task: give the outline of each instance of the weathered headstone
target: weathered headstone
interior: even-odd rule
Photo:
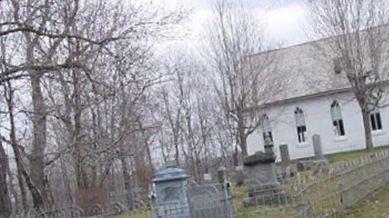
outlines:
[[[316,134],[312,136],[313,147],[314,151],[314,160],[307,160],[299,161],[297,164],[297,171],[301,172],[302,171],[306,171],[310,170],[314,172],[314,174],[318,174],[322,172],[324,172],[328,170],[328,162],[324,155],[323,156],[321,139],[320,135]]]
[[[325,159],[322,152],[322,146],[321,139],[320,135],[316,134],[312,136],[313,147],[315,156],[315,160],[316,159],[318,160]]]
[[[287,144],[284,144],[279,146],[280,150],[281,160],[282,165],[286,167],[287,166],[289,165],[290,161],[290,157],[289,153],[288,146]]]
[[[238,166],[236,167],[235,176],[235,181],[237,186],[239,187],[243,185],[244,183],[244,170],[243,166]]]
[[[291,172],[291,168],[289,164],[290,164],[290,157],[287,143],[279,146],[281,158],[281,164],[282,174],[283,178],[290,178],[292,174]],[[288,169],[288,173],[287,171]]]
[[[273,150],[273,144],[270,140],[266,140],[265,152],[258,152],[253,155],[247,156],[244,160],[244,170],[248,178],[246,183],[249,187],[249,197],[243,201],[243,206],[250,206],[260,204],[266,204],[277,201],[277,202],[281,203],[280,200],[284,202],[286,198],[286,194],[282,192],[281,187],[277,180],[275,165],[276,157]]]
[[[268,154],[260,152],[258,152],[253,155],[249,156],[247,156],[244,160],[244,170],[247,176],[248,180],[249,183],[256,184],[266,184],[273,183],[277,182],[276,171],[274,161],[275,161],[275,157],[273,157],[273,154]]]
[[[231,218],[235,217],[234,203],[231,191],[231,187],[229,182],[197,185],[189,182],[189,177],[184,170],[172,165],[170,165],[157,172],[154,177],[153,182],[153,193],[150,194],[152,212],[151,217],[156,218],[212,218],[216,217]]]
[[[220,183],[224,183],[225,180],[227,180],[227,171],[225,167],[220,167],[217,172],[217,176],[219,184]]]
[[[203,174],[203,176],[204,182],[208,183],[212,182],[212,175],[210,173],[207,173]]]
[[[153,203],[155,204],[157,209],[155,215],[160,218],[177,218],[190,217],[189,199],[187,194],[188,182],[187,180],[189,177],[184,170],[177,167],[173,165],[169,165],[155,174],[153,181],[155,186],[155,198]]]

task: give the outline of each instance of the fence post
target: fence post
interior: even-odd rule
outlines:
[[[340,197],[339,195],[342,210],[347,207],[344,205],[344,196],[343,185],[340,181],[338,185],[339,193]]]
[[[303,187],[299,185],[298,187],[299,191],[299,195],[300,199],[298,205],[297,204],[298,208],[297,206],[298,217],[307,218],[308,218],[308,208],[309,210],[308,202],[306,198],[304,193],[304,189]]]

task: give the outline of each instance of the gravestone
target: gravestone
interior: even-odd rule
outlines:
[[[274,161],[275,161],[275,157],[273,157],[273,154],[267,154],[262,152],[258,152],[253,155],[249,156],[247,156],[244,160],[244,171],[246,174],[248,179],[247,180],[249,184],[259,185],[260,184],[266,184],[273,183],[277,182],[276,171]]]
[[[302,171],[306,171],[310,170],[316,172],[326,171],[328,167],[328,162],[324,155],[323,154],[322,149],[322,145],[320,135],[316,134],[312,136],[312,138],[314,153],[314,160],[307,160],[299,161],[297,164],[297,171],[301,172]]]
[[[227,180],[227,171],[225,167],[220,167],[217,172],[218,182],[220,183],[224,183],[225,180]]]
[[[273,143],[268,137],[265,141],[265,152],[257,152],[253,155],[247,156],[244,160],[244,170],[246,174],[248,187],[249,191],[249,198],[244,199],[243,204],[245,206],[251,206],[261,204],[267,204],[275,202],[280,203],[285,203],[286,198],[286,194],[282,191],[281,187],[277,180],[275,164],[276,157],[273,150]]]
[[[321,139],[320,135],[316,134],[312,136],[313,147],[314,151],[315,157],[316,160],[320,160],[325,159],[322,152],[322,146]]]
[[[327,172],[329,169],[329,165],[328,161],[323,154],[322,150],[322,146],[321,139],[320,135],[316,134],[312,136],[312,138],[315,156],[315,163],[313,169],[312,169],[314,174],[319,174],[323,172]]]
[[[230,183],[228,182],[212,184],[212,183],[197,185],[193,183],[189,183],[189,177],[184,170],[173,165],[169,165],[156,173],[153,180],[154,184],[154,191],[151,196],[152,218],[214,218],[219,217],[228,218],[232,218],[236,217]]]
[[[290,157],[287,143],[279,146],[281,158],[281,162],[282,176],[284,178],[289,178],[291,177],[293,173],[292,174],[292,169],[290,165]]]
[[[189,176],[185,172],[184,170],[177,167],[173,165],[168,165],[163,169],[156,173],[153,180],[155,187],[155,195],[152,203],[156,206],[155,214],[157,218],[186,218],[190,216],[189,201],[187,192],[188,186],[188,181]]]
[[[235,181],[237,186],[239,187],[243,185],[244,183],[244,170],[243,166],[237,166],[235,170]]]
[[[204,175],[203,173],[203,178],[205,183],[211,183],[212,181],[212,175],[209,173],[205,173]]]
[[[287,166],[289,165],[290,161],[290,157],[289,153],[288,146],[287,144],[284,144],[279,146],[280,150],[281,160],[281,164],[286,167]]]

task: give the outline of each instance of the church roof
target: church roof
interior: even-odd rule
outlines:
[[[335,38],[326,38],[320,40],[314,41],[274,50],[249,56],[250,59],[260,58],[264,55],[270,54],[276,59],[277,69],[273,72],[271,72],[276,79],[282,83],[282,87],[280,91],[276,93],[267,93],[273,97],[267,99],[263,105],[283,104],[289,102],[337,93],[350,91],[351,87],[344,72],[337,73],[336,64],[336,55],[332,54],[324,53],[322,48]],[[388,75],[381,75],[382,81],[386,81]]]
[[[271,51],[272,55],[278,60],[275,62],[278,66],[276,70],[273,74],[282,84],[282,89],[270,98],[266,103],[270,104],[278,102],[291,101],[306,97],[311,97],[335,92],[348,90],[350,87],[349,83],[344,72],[340,73],[335,73],[334,66],[334,59],[326,57],[319,51],[316,43],[320,43],[324,41],[314,41]],[[250,56],[250,58],[260,58],[261,54]]]

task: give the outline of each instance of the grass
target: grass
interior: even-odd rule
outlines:
[[[247,191],[243,188],[237,188],[237,186],[234,190],[234,194],[238,218],[245,218],[274,217],[288,217],[288,211],[282,211],[282,208],[275,207],[273,208],[257,206],[251,207],[243,207],[242,202],[245,197],[247,197]],[[375,147],[372,151],[362,150],[353,151],[331,154],[326,156],[330,163],[332,163],[350,160],[360,158],[369,154],[375,153],[382,150],[389,150],[389,146],[384,146],[380,147]],[[335,205],[339,204],[339,196],[334,196],[327,199],[323,203],[328,204],[328,206]],[[387,213],[383,216],[381,216],[374,214],[375,216],[368,215],[367,217],[371,218],[376,217],[389,217],[389,209],[387,209]],[[385,201],[386,205],[389,205],[389,184],[386,193],[387,191],[387,201]],[[377,207],[385,208],[389,206],[381,206],[378,202]],[[356,216],[353,214],[347,217],[359,217],[361,216]],[[329,187],[323,189],[330,191],[331,184]],[[296,163],[300,160],[295,160],[291,164]],[[365,210],[369,211],[368,205]],[[317,187],[321,190],[323,187]],[[310,158],[306,158],[303,160],[307,160]],[[304,175],[304,171],[303,173],[299,175]],[[333,183],[330,180],[329,183]],[[320,186],[324,184],[319,184]]]
[[[385,146],[376,147],[374,148],[370,151],[364,150],[366,149],[359,150],[342,152],[324,155],[329,162],[332,163],[343,161],[345,161],[359,158],[369,154],[384,150],[389,150],[389,145],[385,145]],[[312,157],[307,157],[305,158],[295,159],[291,161],[291,164],[296,164],[300,161],[312,160],[314,158]],[[278,162],[277,165],[279,165],[282,163]]]
[[[378,190],[371,195],[365,200],[361,202],[354,207],[347,211],[346,213],[338,215],[338,217],[351,218],[357,217],[362,218],[385,218],[389,217],[389,184],[386,185],[386,186],[381,189]]]
[[[340,217],[352,218],[355,217],[377,218],[384,217],[389,217],[389,183],[386,187],[375,193],[367,200],[346,213],[341,215]],[[248,197],[246,186],[240,187],[233,186],[233,193],[237,215],[237,218],[263,218],[267,217],[272,218],[280,217],[280,213],[286,215],[289,211],[282,211],[282,208],[276,207],[272,208],[268,206],[266,207],[260,206],[244,207],[242,203],[244,199]],[[332,163],[354,159],[356,159],[375,152],[389,149],[389,146],[383,146],[381,147],[377,147],[372,151],[361,150],[348,152],[344,152],[327,155],[326,156],[330,163]],[[150,218],[150,211],[143,209],[131,214],[123,214],[115,218]],[[296,160],[292,162],[297,162]]]
[[[119,216],[116,217],[119,218],[149,218],[150,216],[150,214],[148,213],[134,214],[130,214],[126,213],[124,214],[123,214]]]
[[[337,217],[350,218],[360,217],[358,218],[385,218],[389,217],[389,184],[383,188],[378,190],[370,196],[364,201],[349,210],[345,213],[341,214],[337,214],[336,218]],[[263,218],[267,217],[274,218],[278,217],[282,213],[279,208],[275,207],[270,209],[259,206],[249,207],[243,207],[242,203],[243,199],[247,197],[247,192],[245,187],[233,187],[234,194],[234,198],[236,205],[237,214],[237,218]],[[123,214],[115,218],[150,218],[150,211],[145,211],[143,210],[131,215],[129,214]]]
[[[133,214],[125,213],[118,216],[115,217],[117,218],[150,218],[151,216],[150,217],[151,213],[149,212],[140,212],[142,213],[137,213]]]
[[[243,204],[243,200],[248,197],[247,187],[243,186],[239,187],[233,186],[232,188],[235,206],[235,208],[237,213],[237,217],[239,218],[243,218],[258,217],[258,207],[244,207]]]
[[[389,145],[384,145],[386,146],[382,146],[373,148],[374,149],[370,151],[364,150],[366,149],[359,150],[342,152],[330,154],[325,155],[325,156],[329,161],[331,163],[355,159],[362,157],[368,154],[377,152],[383,150],[389,150]],[[299,162],[299,161],[310,160],[314,157],[308,157],[306,158],[296,159],[291,161],[292,164],[295,164]]]
[[[129,213],[127,212],[115,217],[116,218],[150,218],[151,216],[151,211],[145,208],[141,208],[143,209],[140,209],[136,211]]]
[[[332,154],[326,155],[326,157],[329,161],[331,163],[355,159],[362,157],[368,154],[377,152],[383,150],[388,150],[389,148],[389,146],[380,146],[382,147],[377,147],[373,149],[374,150],[368,152],[367,150],[359,150],[355,151],[343,152]]]
[[[276,207],[272,208],[268,206],[264,207],[265,206],[260,206],[244,207],[242,203],[244,199],[248,197],[246,187],[242,186],[244,187],[233,187],[233,193],[236,211],[237,214],[237,218],[274,218],[279,217],[279,215],[283,213],[281,212],[282,208]]]

